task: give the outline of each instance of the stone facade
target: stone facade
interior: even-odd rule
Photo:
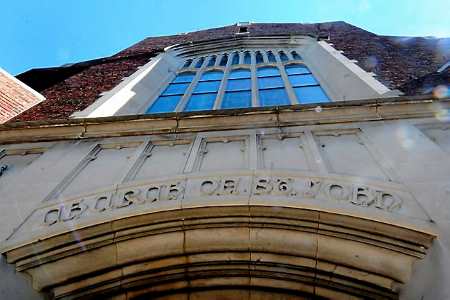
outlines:
[[[184,35],[146,40],[118,54],[113,61],[96,61],[75,75],[66,69],[69,78],[45,89],[56,95],[18,117],[32,122],[10,122],[0,127],[0,254],[0,296],[6,299],[411,299],[448,299],[450,295],[450,99],[427,96],[399,96],[390,83],[383,84],[323,39],[325,31],[332,33],[339,28],[348,34],[359,31],[339,23],[325,26],[298,24],[251,25],[248,37],[236,35],[238,25]],[[259,106],[256,82],[252,74],[252,108],[222,109],[216,103],[214,110],[141,115],[178,73],[186,58],[238,49],[273,49],[277,46],[300,50],[304,58],[297,61],[310,67],[330,97],[331,102],[265,107]],[[409,73],[398,73],[399,79],[384,69],[381,80],[390,79],[402,84]],[[104,82],[92,83],[94,69],[100,70]],[[69,99],[74,93],[82,98],[76,105]],[[220,35],[219,41],[208,41],[212,33]],[[117,76],[105,77],[117,68],[121,69]],[[284,64],[278,59],[272,65],[282,69]],[[281,36],[287,28],[296,33]],[[254,55],[250,67],[255,74]],[[149,51],[155,56],[147,63]],[[230,63],[222,69],[227,75]],[[106,85],[109,91],[98,95]],[[223,81],[216,100],[223,92]],[[292,90],[288,98],[296,100]],[[119,83],[124,74],[131,75]],[[197,80],[205,66],[197,72]]]

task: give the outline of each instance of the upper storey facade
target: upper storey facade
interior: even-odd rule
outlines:
[[[77,117],[151,113],[153,103],[183,69],[184,64],[191,59],[197,64],[200,57],[205,58],[200,68],[187,67],[196,74],[183,93],[176,94],[184,99],[173,100],[169,106],[177,102],[173,111],[183,111],[191,109],[186,106],[191,98],[202,98],[202,104],[193,108],[217,109],[247,106],[251,93],[251,107],[265,106],[267,101],[260,99],[261,81],[272,81],[267,79],[258,79],[258,67],[276,67],[284,89],[287,95],[283,100],[275,101],[275,105],[305,103],[297,94],[300,86],[307,90],[305,83],[292,83],[284,67],[294,62],[306,66],[313,78],[313,83],[319,85],[328,100],[333,101],[395,96],[401,93],[416,94],[431,89],[422,89],[420,78],[437,70],[449,60],[448,39],[400,38],[379,36],[342,22],[312,24],[241,24],[171,36],[148,38],[113,56],[56,68],[31,70],[17,77],[46,96],[46,101],[19,115],[14,121],[28,121]],[[108,113],[92,112],[120,89],[125,103],[110,105]],[[203,81],[202,74],[213,70],[223,72],[220,82],[197,84]],[[233,78],[232,70],[248,68],[250,75],[244,78]],[[233,91],[248,96],[238,104],[233,98]],[[229,79],[250,79],[229,81],[246,84],[240,87],[227,87]],[[207,84],[210,88],[206,92],[217,92],[216,96],[199,96]],[[139,85],[145,89],[145,99],[139,99]],[[284,51],[289,61],[283,61],[278,51]],[[244,63],[246,51],[250,53],[250,62]],[[295,50],[301,59],[294,59],[291,52]],[[130,83],[139,73],[142,77],[136,82]],[[239,64],[233,56],[237,51],[239,55]],[[368,89],[356,92],[355,86]],[[351,79],[364,81],[356,85]],[[214,66],[210,66],[211,60],[215,55]],[[123,89],[124,83],[128,84],[128,91]],[[274,55],[275,61],[271,61],[270,52]],[[441,83],[444,75],[437,75]],[[155,72],[160,72],[160,78],[156,78]],[[221,59],[225,53],[229,60]],[[257,57],[256,53],[261,53],[262,59]],[[151,80],[154,86],[147,84]],[[175,96],[169,93],[164,96]]]

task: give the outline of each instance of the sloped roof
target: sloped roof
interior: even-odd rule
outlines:
[[[21,82],[0,68],[0,125],[26,110],[44,100],[44,97]]]
[[[19,79],[41,91],[47,100],[16,117],[14,121],[25,121],[51,119],[68,118],[73,112],[85,109],[97,99],[101,93],[110,90],[124,78],[130,75],[151,58],[168,46],[175,44],[222,38],[233,37],[239,29],[237,25],[228,26],[169,36],[147,38],[128,48],[110,57],[57,68],[31,70],[19,75]],[[391,89],[398,89],[404,86],[410,81],[434,72],[450,58],[450,39],[442,39],[417,37],[413,38],[380,36],[344,22],[329,22],[312,24],[290,23],[255,23],[248,26],[249,36],[257,36],[282,34],[309,35],[317,37],[329,37],[328,42],[333,44],[336,49],[340,50],[350,59],[357,60],[359,65],[367,71],[374,72],[379,80]]]

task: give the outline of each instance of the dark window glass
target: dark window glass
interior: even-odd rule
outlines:
[[[261,106],[271,106],[282,105],[286,105],[290,104],[287,93],[286,92],[284,88],[279,88],[275,89],[267,89],[259,90],[259,95]]]
[[[244,58],[244,64],[251,64],[251,54],[247,51],[246,53],[245,51]]]
[[[222,103],[222,108],[226,109],[231,108],[238,108],[251,107],[251,91],[249,90],[245,90],[247,91],[227,92],[225,94]]]
[[[293,57],[293,59],[298,60],[302,60],[302,58],[296,51],[292,51],[291,53]]]
[[[201,57],[197,62],[195,66],[197,68],[199,68],[203,65],[204,61],[204,57]]]
[[[232,65],[236,65],[239,64],[239,53],[236,52],[233,54]]]
[[[284,61],[288,61],[289,60],[286,54],[282,51],[279,52],[280,60],[284,62]]]
[[[309,69],[306,66],[295,64],[291,65],[287,65],[285,68],[288,75],[301,74],[307,74],[311,73]]]
[[[185,63],[183,67],[185,68],[189,67],[192,63],[192,59],[188,59]]]
[[[321,87],[317,85],[318,86],[316,86],[294,87],[294,90],[297,97],[300,103],[304,104],[305,103],[330,102],[329,101],[329,99]]]
[[[276,59],[274,54],[270,51],[267,53],[268,59],[268,61],[274,63],[276,62]]]
[[[224,54],[221,59],[220,64],[220,66],[226,66],[226,65],[228,61],[228,55],[226,54]]]
[[[216,56],[212,56],[209,61],[208,64],[209,67],[214,66],[216,62]]]
[[[173,96],[160,96],[146,112],[147,113],[156,113],[173,112],[175,109],[182,96],[183,95],[175,95]]]
[[[195,111],[206,110],[210,110],[213,108],[217,93],[208,93],[204,94],[193,94],[189,100],[184,110],[185,111]]]
[[[247,78],[251,78],[251,71],[247,69],[238,69],[231,71],[228,78],[231,79]]]
[[[262,55],[259,51],[257,52],[256,53],[256,64],[259,64],[264,63],[264,60]]]

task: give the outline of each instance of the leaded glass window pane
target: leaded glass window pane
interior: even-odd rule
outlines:
[[[284,83],[281,77],[279,76],[275,76],[273,77],[268,77],[258,78],[258,85],[260,89],[271,88],[280,87],[284,87]]]
[[[239,53],[236,52],[233,54],[232,65],[236,65],[239,64]]]
[[[203,65],[204,61],[204,57],[201,57],[197,62],[195,66],[197,68],[199,68]]]
[[[193,94],[186,105],[184,111],[195,111],[206,110],[210,110],[213,108],[217,93],[207,93],[205,94]]]
[[[256,53],[256,64],[259,64],[264,63],[264,60],[262,55],[259,51],[257,52]]]
[[[194,93],[213,92],[217,92],[220,86],[221,81],[199,81],[194,91]]]
[[[248,91],[228,92],[225,93],[224,96],[222,103],[222,108],[226,109],[231,108],[238,108],[251,107],[251,92],[249,89]]]
[[[244,58],[244,64],[251,64],[251,54],[247,51],[246,53],[245,51]]]
[[[270,50],[267,54],[268,58],[268,61],[274,63],[276,62],[276,59],[274,55]]]
[[[220,64],[220,66],[226,66],[226,65],[228,61],[228,55],[226,54],[224,54],[221,59]]]
[[[186,90],[190,83],[171,83],[165,90],[162,94],[163,95],[169,95],[180,94],[184,94],[185,90]]]
[[[293,57],[294,60],[302,60],[302,58],[296,51],[292,51],[291,53]]]
[[[279,52],[280,60],[284,62],[284,61],[288,61],[289,59],[286,54],[282,51]]]
[[[182,74],[178,74],[176,78],[171,82],[175,83],[190,83],[192,81],[195,76],[195,74],[193,73],[180,73]]]
[[[328,102],[329,102],[329,98],[328,97],[320,86],[306,86],[304,87],[295,87],[294,90],[300,103],[304,104],[307,103]]]
[[[287,93],[286,92],[284,88],[279,88],[275,89],[259,90],[259,97],[261,106],[269,106],[286,105],[290,104]]]
[[[278,68],[272,67],[264,67],[262,68],[258,68],[257,73],[258,77],[273,76],[279,76],[280,74]]]
[[[230,73],[228,78],[231,79],[247,78],[251,78],[251,71],[247,69],[238,69],[236,70],[232,70]]]
[[[208,63],[208,67],[211,67],[215,65],[216,61],[216,56],[212,56],[209,61]]]
[[[289,77],[290,83],[291,81],[292,86],[296,87],[297,86],[318,85],[319,84],[312,74],[305,74],[303,75],[290,75]]]
[[[160,96],[146,112],[147,113],[156,113],[173,112],[175,109],[182,96],[180,95],[175,95],[173,96]]]
[[[211,71],[203,74],[200,80],[200,81],[213,80],[221,80],[223,76],[223,72],[219,71]]]
[[[295,65],[288,65],[285,67],[287,75],[303,74],[307,74],[311,73],[309,69],[305,66],[297,64],[293,64]]]
[[[246,90],[246,89],[250,90],[251,88],[251,79],[231,79],[233,80],[228,80],[227,89],[227,91]]]
[[[188,59],[185,63],[183,67],[184,68],[185,68],[189,67],[192,63],[192,59]]]

